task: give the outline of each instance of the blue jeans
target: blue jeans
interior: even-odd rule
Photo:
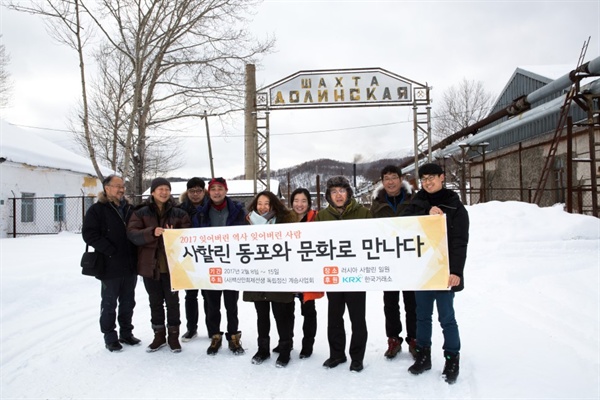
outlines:
[[[420,347],[431,347],[433,306],[435,301],[437,308],[439,321],[443,331],[444,341],[443,349],[448,352],[453,353],[459,353],[460,349],[460,340],[458,326],[455,317],[453,304],[454,296],[454,292],[450,291],[415,291],[416,302],[417,324],[417,345]]]

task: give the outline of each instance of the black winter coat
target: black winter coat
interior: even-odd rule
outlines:
[[[417,193],[411,202],[404,210],[403,215],[409,216],[428,215],[430,210],[433,206],[437,206],[443,211],[446,216],[449,260],[450,273],[459,276],[461,280],[459,285],[451,288],[454,291],[461,291],[464,287],[464,269],[467,253],[467,248],[469,237],[469,217],[466,209],[455,192],[442,187],[441,191],[431,194],[422,189]]]
[[[176,206],[182,209],[187,212],[192,220],[199,209],[205,206],[208,201],[208,195],[205,195],[200,205],[197,207],[192,204],[187,195],[187,190],[181,194],[179,200],[180,204]]]
[[[396,205],[395,210],[388,201],[388,197],[384,188],[382,187],[374,194],[370,210],[374,218],[394,217],[402,215],[403,211],[408,205],[414,194],[408,182],[402,180],[401,194],[403,199],[402,203]]]
[[[133,206],[125,200],[123,204],[123,216],[115,205],[108,200],[105,193],[101,192],[98,196],[98,201],[89,208],[85,215],[82,228],[82,237],[85,242],[104,255],[105,263],[104,273],[97,278],[102,279],[110,279],[128,276],[136,274],[137,253],[136,246],[127,239],[126,226],[133,212]]]
[[[295,293],[291,292],[265,292],[245,291],[243,294],[243,301],[250,302],[264,301],[268,301],[282,303],[290,303],[294,301],[295,297]],[[292,223],[297,222],[296,214],[290,211],[285,216],[284,220],[276,220],[275,224],[286,223]]]

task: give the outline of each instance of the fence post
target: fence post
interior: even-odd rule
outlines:
[[[13,238],[16,238],[17,233],[16,230],[16,217],[17,213],[16,204],[16,198],[12,198],[13,202]]]
[[[85,215],[85,197],[83,194],[81,197],[81,206],[82,224],[83,226],[83,222]]]
[[[523,199],[523,178],[522,157],[522,142],[519,142],[518,159],[519,157],[519,190],[520,200],[522,203]]]

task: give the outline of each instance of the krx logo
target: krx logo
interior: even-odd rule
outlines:
[[[348,277],[342,277],[342,283],[362,283],[362,277],[360,276],[352,276]]]

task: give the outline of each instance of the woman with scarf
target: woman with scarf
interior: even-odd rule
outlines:
[[[270,357],[270,313],[271,307],[275,319],[279,336],[279,355],[276,362],[277,367],[285,367],[289,363],[292,346],[293,328],[293,321],[294,293],[282,292],[247,292],[243,294],[243,301],[254,302],[257,313],[258,350],[252,359],[252,364],[261,364]],[[259,192],[248,208],[247,223],[254,225],[288,223],[296,222],[296,215],[288,210],[275,194],[269,191]]]

